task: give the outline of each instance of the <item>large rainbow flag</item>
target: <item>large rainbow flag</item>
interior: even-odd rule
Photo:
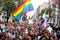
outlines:
[[[33,10],[33,8],[31,0],[24,0],[24,2],[23,2],[17,6],[18,7],[14,10],[13,15],[17,20],[20,20],[22,15],[28,12],[29,11]]]

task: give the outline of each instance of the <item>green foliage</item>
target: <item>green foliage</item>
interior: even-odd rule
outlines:
[[[0,5],[1,7],[2,0],[0,0]]]
[[[3,5],[2,3],[3,9],[2,10],[7,12],[7,23],[8,21],[8,20],[11,14],[12,11],[13,13],[13,9],[14,10],[16,6],[14,2],[11,0],[3,0]]]
[[[12,1],[14,0],[0,0],[0,6],[4,7],[2,9],[2,11],[6,11],[7,13],[7,22],[9,18],[9,17],[14,10],[15,10],[16,6],[16,4]],[[21,0],[20,0],[16,0],[19,1],[20,4]]]
[[[3,2],[3,10],[5,10],[9,12],[9,13],[13,11],[14,10],[16,6],[14,2],[11,0],[6,0],[4,1]]]
[[[7,17],[6,15],[7,21],[8,23],[9,16],[12,14],[10,13],[14,11],[12,10],[14,10],[16,6],[14,2],[11,0],[0,0],[0,6],[2,6],[2,11],[6,11],[7,13]]]
[[[43,9],[41,12],[41,16],[42,16],[45,10]]]

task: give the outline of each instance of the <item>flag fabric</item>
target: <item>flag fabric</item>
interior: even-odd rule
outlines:
[[[49,19],[49,11],[46,15],[47,22]]]
[[[13,15],[17,20],[20,20],[22,15],[28,12],[29,11],[33,10],[33,6],[31,0],[25,0],[25,1],[18,5],[16,9],[14,10]]]
[[[46,28],[45,31],[45,40],[49,40],[49,32]]]
[[[1,27],[2,29],[6,28],[5,25],[2,25]]]
[[[46,10],[43,14],[42,18],[44,19],[44,23],[43,21],[42,26],[46,27],[47,25],[47,23],[49,19],[49,13],[47,13]]]
[[[46,35],[46,40],[49,40],[49,36],[47,32],[45,35]]]
[[[42,17],[44,20],[46,16],[46,12],[44,12]]]
[[[31,0],[27,0],[27,3],[26,1],[22,14],[23,12],[23,14],[28,12],[29,11],[33,10],[33,6]]]
[[[44,22],[42,24],[43,27],[46,27],[46,12],[44,12],[42,17],[44,20]]]
[[[46,18],[49,18],[49,14],[50,13],[46,14]]]
[[[0,24],[1,29],[8,28],[4,25],[6,24]]]
[[[8,21],[9,21],[9,24],[12,25],[13,24],[12,15],[11,15]]]

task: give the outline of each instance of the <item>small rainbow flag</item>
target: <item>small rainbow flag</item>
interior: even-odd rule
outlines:
[[[49,13],[47,13],[46,16],[46,18],[49,18]]]
[[[12,15],[11,15],[8,21],[9,21],[10,25],[14,24],[13,23],[12,19]]]
[[[49,11],[48,14],[46,10],[43,14],[42,18],[44,19],[44,23],[43,21],[42,26],[46,27],[48,23],[49,19]]]
[[[23,2],[17,6],[18,7],[14,10],[13,15],[17,20],[20,20],[22,15],[28,12],[29,11],[33,10],[33,8],[31,0],[24,0],[24,2]]]
[[[46,40],[49,40],[49,32],[46,28],[45,33]]]

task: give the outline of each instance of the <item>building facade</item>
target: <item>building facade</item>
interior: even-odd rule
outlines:
[[[60,0],[51,0],[52,4],[51,7],[52,11],[51,16],[51,20],[53,21],[54,25],[58,25],[59,28],[60,26]]]
[[[58,25],[60,28],[60,0],[58,0],[58,10],[59,8],[58,15]]]

